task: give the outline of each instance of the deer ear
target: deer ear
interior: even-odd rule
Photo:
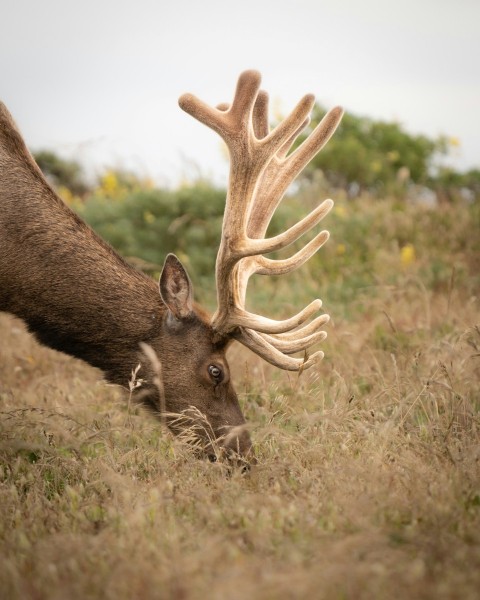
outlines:
[[[193,305],[193,287],[189,277],[184,267],[174,254],[169,254],[166,258],[160,278],[159,283],[160,294],[163,301],[176,319],[183,319],[187,317],[192,313]]]

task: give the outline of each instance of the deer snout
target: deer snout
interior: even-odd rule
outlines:
[[[231,461],[243,465],[247,465],[251,466],[256,464],[256,460],[250,435],[245,425],[239,425],[241,426],[232,427],[223,441],[223,447],[226,453],[227,458]]]

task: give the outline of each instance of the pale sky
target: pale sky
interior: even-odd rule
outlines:
[[[183,176],[194,176],[197,170],[221,184],[226,184],[227,164],[217,135],[178,109],[177,98],[188,90],[212,104],[231,100],[238,74],[249,67],[259,70],[274,105],[286,113],[304,93],[312,92],[327,107],[339,104],[355,114],[400,121],[410,132],[457,137],[462,142],[454,162],[458,168],[480,167],[480,0],[288,0],[199,1],[125,0],[0,0],[0,97],[10,109],[31,149],[49,148],[66,157],[75,157],[91,168],[107,165],[131,168],[162,183],[174,184]]]

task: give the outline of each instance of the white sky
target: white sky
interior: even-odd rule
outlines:
[[[433,136],[442,133],[461,139],[455,163],[459,168],[480,167],[480,0],[245,0],[238,2],[214,0],[163,1],[159,0],[0,0],[0,96],[13,114],[31,149],[49,148],[76,158],[90,166],[107,164],[132,168],[163,183],[175,184],[180,177],[195,175],[197,165],[201,173],[225,184],[227,167],[217,135],[178,109],[177,98],[186,90],[213,104],[231,100],[239,72],[254,67],[263,73],[263,85],[282,112],[287,112],[305,92],[313,92],[325,106],[340,104],[353,113],[401,121],[409,131]]]

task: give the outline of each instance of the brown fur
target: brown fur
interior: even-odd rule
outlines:
[[[0,102],[0,309],[21,317],[42,344],[81,359],[102,370],[109,381],[126,387],[132,371],[140,361],[143,367],[138,376],[147,381],[141,388],[143,402],[160,414],[161,406],[158,388],[152,384],[154,374],[139,345],[142,341],[152,346],[161,361],[166,411],[179,414],[193,406],[206,415],[216,437],[227,434],[229,428],[243,424],[244,420],[230,379],[225,354],[226,340],[217,341],[204,311],[193,304],[192,286],[181,264],[171,255],[167,258],[162,277],[162,297],[155,282],[130,266],[104,241],[95,234],[52,190],[29,152],[6,107]],[[243,432],[228,443],[246,453],[251,444],[247,433]],[[212,380],[207,369],[212,363],[222,368],[224,376],[220,383]]]

